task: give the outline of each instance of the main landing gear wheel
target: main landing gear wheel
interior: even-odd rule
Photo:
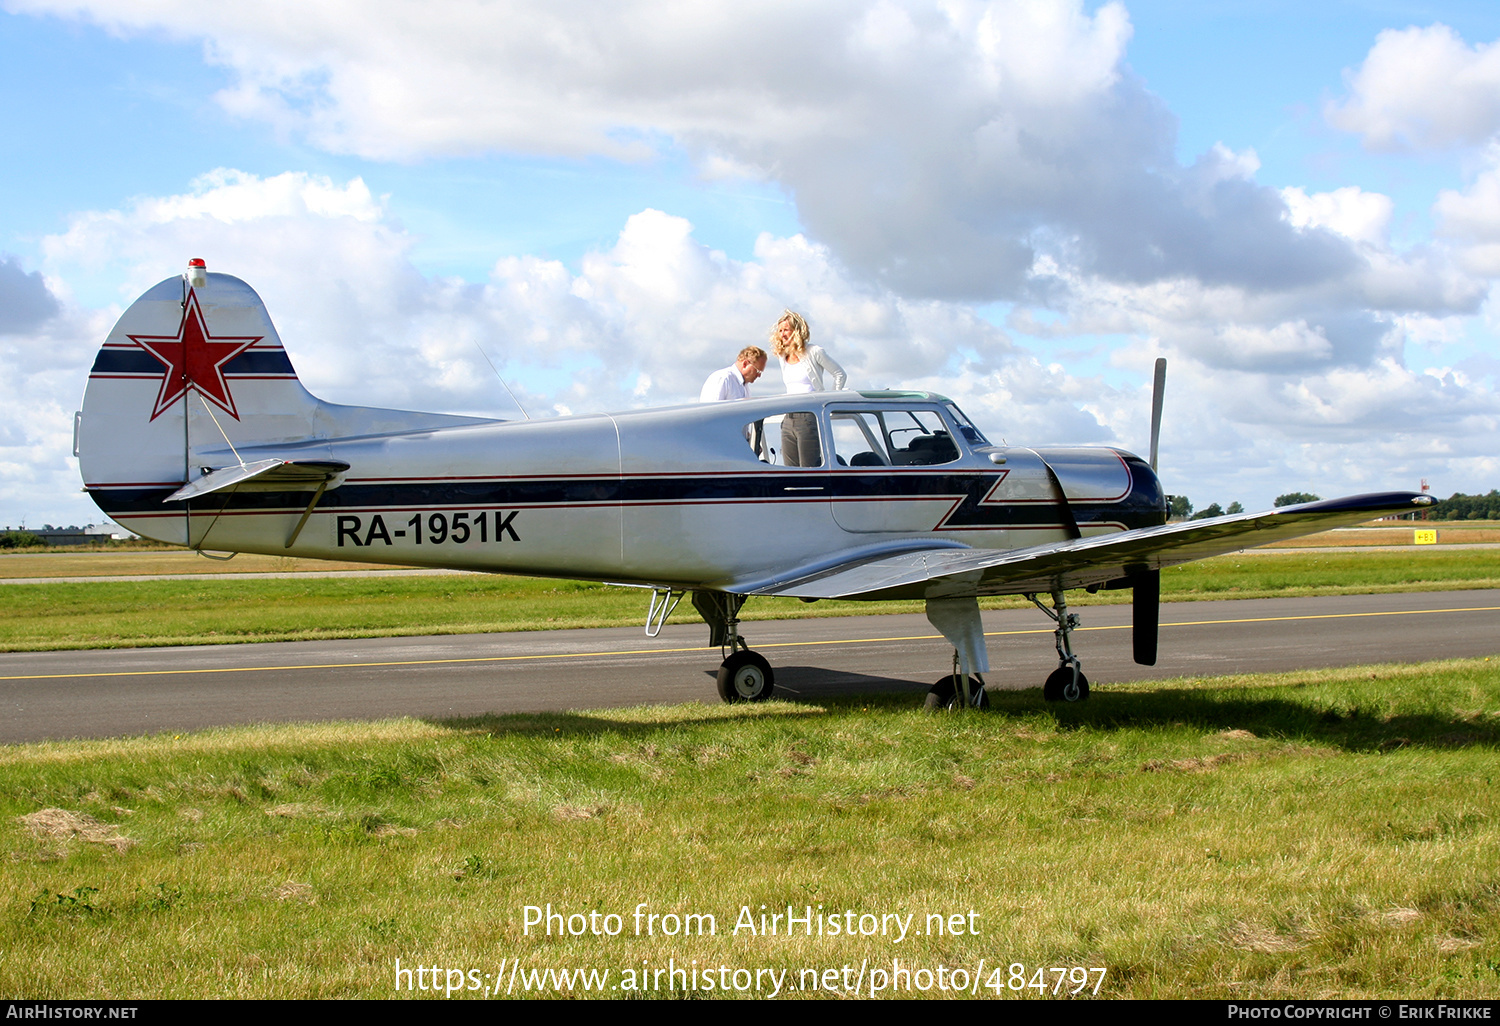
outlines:
[[[929,689],[924,706],[925,710],[931,712],[946,710],[951,711],[962,708],[963,702],[961,681],[954,675],[948,675],[937,682]],[[990,702],[981,677],[970,675],[970,707],[980,710],[988,710]]]
[[[1064,664],[1049,675],[1044,685],[1043,694],[1046,701],[1080,702],[1087,699],[1089,694],[1089,682],[1080,670],[1075,672],[1074,666]]]
[[[718,671],[716,680],[718,692],[722,700],[727,703],[743,701],[762,701],[768,699],[774,692],[774,674],[770,665],[763,657],[753,651],[743,650],[734,653],[725,659]]]

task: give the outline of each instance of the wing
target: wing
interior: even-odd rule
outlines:
[[[1004,551],[927,544],[920,548],[855,555],[840,562],[827,562],[793,569],[769,579],[739,582],[726,589],[746,594],[777,595],[805,598],[929,598],[1048,592],[1101,584],[1146,570],[1152,570],[1370,520],[1378,516],[1424,508],[1436,500],[1418,493],[1390,492],[1307,503],[1259,513],[1232,515]]]

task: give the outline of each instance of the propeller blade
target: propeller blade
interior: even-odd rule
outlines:
[[[1160,599],[1160,570],[1148,570],[1132,574],[1132,636],[1134,661],[1141,665],[1155,665],[1157,660]],[[1166,358],[1159,358],[1155,361],[1154,372],[1150,440],[1150,466],[1154,474],[1157,470],[1161,420],[1163,410],[1166,369]]]
[[[1163,410],[1164,388],[1166,372],[1166,358],[1158,358],[1155,362],[1152,404],[1150,441],[1150,467],[1154,473],[1157,469],[1161,419]]]

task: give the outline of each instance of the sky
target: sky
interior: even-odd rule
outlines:
[[[135,296],[196,258],[247,281],[262,295],[305,385],[328,401],[517,418],[555,416],[685,402],[745,344],[761,344],[783,308],[799,310],[857,388],[925,388],[953,397],[993,440],[1030,446],[1085,443],[1147,449],[1152,361],[1169,360],[1160,470],[1166,488],[1195,502],[1263,508],[1287,491],[1335,495],[1429,485],[1438,496],[1500,488],[1499,324],[1491,293],[1500,271],[1500,8],[1492,3],[1074,2],[579,2],[556,0],[203,4],[186,0],[0,0],[0,526],[101,522],[80,486],[71,432],[95,350]],[[754,391],[780,390],[774,367]]]

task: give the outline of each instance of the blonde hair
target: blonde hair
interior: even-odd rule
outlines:
[[[810,330],[804,318],[796,312],[786,310],[770,331],[770,342],[772,350],[779,358],[785,359],[790,356],[801,357],[805,352],[807,343],[810,337]],[[779,337],[783,324],[790,324],[794,330],[791,339],[784,341]]]
[[[738,354],[736,358],[736,362],[747,361],[754,365],[762,364],[767,360],[767,353],[758,346],[750,345],[742,349]]]

